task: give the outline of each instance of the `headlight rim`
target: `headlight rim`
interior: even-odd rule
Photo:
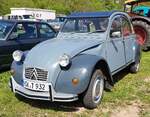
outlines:
[[[64,53],[61,57],[60,55],[59,62],[60,67],[64,67],[62,68],[68,67],[71,63],[71,58],[68,54]],[[65,58],[69,60],[65,61],[67,63],[65,65],[62,61],[63,58],[65,60]]]
[[[23,60],[24,57],[23,57],[24,55],[23,51],[20,50],[15,50],[12,55],[13,56],[13,60],[17,62],[21,62]],[[17,54],[21,54],[18,56]],[[20,58],[16,58],[16,56]],[[15,54],[16,54],[16,55]]]

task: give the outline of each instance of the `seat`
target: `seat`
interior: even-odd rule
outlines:
[[[34,27],[28,26],[26,27],[25,28],[25,33],[24,34],[20,34],[19,37],[19,38],[24,39],[36,38],[35,29]]]

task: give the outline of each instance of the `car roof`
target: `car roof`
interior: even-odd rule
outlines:
[[[115,12],[117,11],[108,11],[110,12],[104,11],[106,12],[102,11],[98,11],[100,12],[76,12],[72,13],[66,17],[69,18],[82,18],[86,17],[84,18],[97,17],[109,17]]]

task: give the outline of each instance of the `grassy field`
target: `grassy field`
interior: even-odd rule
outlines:
[[[27,99],[24,98],[19,96],[15,96],[10,90],[8,86],[8,83],[10,75],[9,72],[6,72],[0,73],[0,117],[56,117],[79,117],[113,117],[150,117],[150,52],[146,52],[142,54],[142,59],[140,71],[138,74],[131,74],[125,70],[115,76],[116,82],[114,87],[111,92],[106,92],[104,93],[104,97],[102,102],[97,109],[92,110],[88,110],[84,108],[82,104],[79,101],[71,103],[51,103],[47,101],[35,101]]]

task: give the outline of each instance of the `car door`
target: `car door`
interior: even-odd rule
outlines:
[[[54,29],[52,29],[50,25],[46,23],[37,23],[37,28],[38,26],[37,30],[38,28],[38,37],[40,41],[44,41],[55,37],[56,35],[56,31],[55,33]]]
[[[122,19],[122,29],[124,41],[125,47],[125,51],[126,63],[131,63],[133,59],[133,51],[134,39],[136,38],[134,33],[133,28],[130,21],[129,21],[127,17],[123,16]]]
[[[12,53],[16,50],[20,50],[20,46],[18,42],[14,39],[9,39],[5,40],[0,40],[0,65],[1,67],[8,66],[10,65],[13,59],[12,58]]]
[[[13,22],[9,21],[11,22],[5,21],[0,25],[4,25],[6,29],[4,30],[6,31],[0,34],[6,33],[5,37],[0,39],[0,67],[7,66],[11,64],[12,60],[12,54],[15,50],[19,50],[20,48],[20,47],[19,43],[15,40],[15,36],[12,32],[12,31],[14,28],[16,24],[17,23]]]
[[[29,50],[34,46],[40,42],[40,40],[38,38],[36,24],[35,22],[30,22],[26,21],[28,22],[20,22],[16,24],[16,29],[13,30],[13,33],[17,35],[16,39],[20,46],[20,50],[25,51],[25,50]]]
[[[111,72],[114,73],[115,73],[125,65],[125,60],[124,45],[122,34],[121,27],[121,16],[119,15],[117,16],[116,16],[110,21],[112,22],[110,26],[109,36],[107,37],[109,37],[107,41],[107,60],[110,67]]]

